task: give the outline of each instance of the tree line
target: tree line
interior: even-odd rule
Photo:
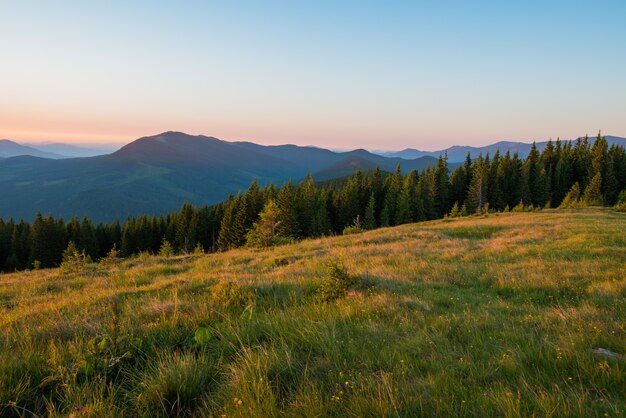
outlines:
[[[573,141],[550,141],[541,153],[534,144],[525,160],[512,153],[479,156],[472,160],[468,154],[464,162],[450,173],[446,156],[441,156],[435,166],[403,174],[399,165],[393,174],[378,169],[365,173],[359,170],[350,178],[316,184],[310,175],[297,185],[290,181],[278,188],[272,184],[261,188],[255,179],[245,192],[232,195],[225,201],[212,206],[194,207],[186,202],[178,212],[160,216],[143,215],[128,218],[122,225],[118,222],[94,225],[89,218],[65,220],[38,214],[32,223],[0,220],[0,270],[6,271],[59,266],[68,245],[95,261],[105,257],[112,249],[125,258],[142,252],[158,253],[164,244],[178,253],[223,251],[247,245],[262,247],[304,238],[331,235],[473,213],[508,210],[517,207],[555,207],[565,200],[584,198],[589,205],[615,205],[626,186],[626,153],[623,147],[608,146],[606,139],[598,135],[592,146],[587,137]]]

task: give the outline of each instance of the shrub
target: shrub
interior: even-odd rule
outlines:
[[[200,242],[199,241],[194,249],[193,254],[193,255],[197,255],[197,256],[206,254],[205,253],[204,248]]]
[[[365,232],[364,231],[360,217],[360,215],[357,215],[357,216],[353,222],[353,224],[348,226],[343,229],[343,235],[347,235],[359,233]]]
[[[104,257],[100,260],[100,264],[104,266],[108,266],[116,264],[119,258],[119,254],[115,244],[114,244],[110,251],[108,252],[106,257]]]
[[[67,247],[64,251],[62,257],[61,269],[65,272],[75,272],[79,270],[87,264],[92,262],[91,257],[86,255],[85,251],[79,252],[73,241],[70,241]]]
[[[458,204],[458,202],[455,202],[453,206],[449,215],[449,217],[454,218],[462,216],[461,209]]]
[[[356,279],[349,275],[345,267],[341,264],[332,260],[327,262],[326,271],[326,275],[319,290],[321,298],[326,301],[336,299],[345,295],[350,288],[356,284]]]
[[[163,257],[170,257],[174,255],[174,251],[173,247],[169,241],[165,239],[164,239],[161,246],[159,251],[159,255]]]
[[[511,209],[511,212],[524,212],[525,208],[524,203],[521,199],[520,201],[516,206]]]

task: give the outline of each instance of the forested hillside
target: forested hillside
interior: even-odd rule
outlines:
[[[279,187],[261,187],[254,180],[245,193],[240,193],[217,205],[197,208],[187,203],[178,211],[166,216],[141,216],[129,218],[125,222],[94,225],[91,220],[73,218],[68,221],[38,214],[32,225],[24,221],[0,220],[0,265],[4,271],[20,270],[25,268],[58,266],[70,241],[78,250],[95,261],[105,256],[114,248],[125,257],[145,251],[157,254],[164,243],[179,253],[226,250],[246,245],[265,246],[302,238],[338,234],[440,218],[446,215],[456,216],[487,211],[524,210],[559,206],[571,190],[568,204],[615,205],[626,186],[626,153],[623,147],[611,146],[602,138],[597,138],[592,147],[585,138],[572,143],[548,143],[541,154],[534,146],[526,160],[510,153],[481,156],[473,160],[469,158],[450,173],[445,157],[440,157],[436,165],[419,172],[413,170],[404,175],[399,165],[393,174],[378,169],[367,172],[357,171],[355,175],[345,180],[316,184],[311,176],[295,186],[291,181]]]

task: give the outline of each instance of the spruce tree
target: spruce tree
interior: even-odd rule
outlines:
[[[365,229],[370,230],[375,229],[377,225],[376,223],[375,210],[376,205],[375,194],[373,190],[367,204],[365,211],[365,217],[364,215],[365,223]]]
[[[90,257],[93,261],[94,260],[98,259],[98,246],[96,238],[95,231],[92,221],[88,218],[85,215],[82,220],[80,230],[81,234],[80,239],[80,248],[78,249],[85,251],[86,255]]]
[[[437,217],[442,217],[450,211],[450,185],[449,172],[447,162],[447,153],[443,156],[440,155],[438,161],[434,174],[434,198],[433,196],[434,211]]]
[[[559,209],[563,209],[574,208],[581,206],[580,197],[580,189],[579,184],[577,181],[571,188],[564,198],[559,206]]]
[[[300,238],[300,230],[297,219],[292,181],[290,181],[281,187],[278,192],[277,195],[276,203],[279,209],[279,218],[282,226],[280,232],[281,236],[293,238]]]
[[[602,193],[601,191],[602,177],[599,171],[591,180],[585,189],[584,196],[584,200],[587,205],[592,206],[599,206],[603,204]]]
[[[221,219],[219,235],[217,242],[217,246],[220,251],[225,251],[235,247],[234,227],[236,215],[238,208],[238,204],[242,197],[238,194],[236,198],[229,197],[229,201],[225,205],[224,213]]]
[[[467,200],[466,202],[468,210],[472,213],[481,213],[486,203],[487,181],[487,170],[482,156],[479,156],[472,168],[472,176],[469,187]]]
[[[279,209],[274,200],[270,199],[265,205],[263,209],[259,215],[259,219],[254,223],[252,229],[246,234],[246,243],[248,246],[259,247],[268,247],[273,245],[275,238],[279,232],[281,224],[279,218]]]
[[[304,236],[309,236],[313,235],[313,226],[315,217],[317,193],[312,176],[309,174],[304,181],[297,186],[295,196],[296,214],[298,223]]]
[[[417,190],[418,176],[416,171],[412,170],[404,179],[401,190],[399,194],[395,218],[395,224],[398,225],[413,222],[415,219],[415,210],[417,206]]]
[[[332,230],[329,212],[329,199],[327,191],[321,190],[317,195],[315,201],[314,212],[313,210],[314,215],[311,226],[310,233],[310,237],[317,237],[329,234]]]

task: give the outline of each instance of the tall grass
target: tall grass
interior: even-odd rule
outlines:
[[[430,222],[331,238],[310,240],[267,250],[246,249],[199,257],[147,257],[88,265],[77,271],[47,270],[0,275],[0,416],[185,417],[238,416],[624,416],[626,405],[626,215],[598,209],[492,215]],[[329,282],[329,260],[351,279],[330,297],[319,297]],[[615,355],[597,354],[600,347]]]

